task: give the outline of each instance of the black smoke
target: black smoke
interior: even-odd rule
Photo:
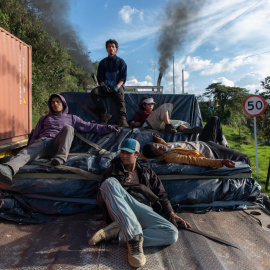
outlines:
[[[28,4],[37,11],[42,20],[42,23],[45,29],[57,40],[64,46],[66,47],[69,52],[72,56],[85,71],[92,74],[94,73],[94,69],[91,61],[90,56],[86,46],[76,32],[73,25],[67,19],[70,8],[69,4],[69,0],[29,0]]]
[[[179,0],[177,1],[170,1],[165,8],[165,16],[164,21],[161,32],[159,36],[158,43],[159,61],[159,70],[161,74],[165,73],[169,65],[169,62],[172,61],[173,57],[175,51],[180,49],[184,43],[192,21],[195,19],[198,13],[202,6],[206,1],[200,0]]]

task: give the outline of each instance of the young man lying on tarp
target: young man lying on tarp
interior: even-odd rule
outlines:
[[[199,136],[199,141],[187,142],[179,142],[167,143],[158,135],[154,135],[154,138],[157,143],[149,143],[144,146],[142,150],[142,158],[155,158],[163,160],[167,163],[180,163],[200,166],[204,166],[220,168],[224,166],[231,168],[235,168],[235,163],[231,160],[244,162],[249,165],[250,165],[249,157],[245,154],[227,147],[223,140],[223,136],[221,124],[219,118],[215,116],[211,118],[203,129]]]

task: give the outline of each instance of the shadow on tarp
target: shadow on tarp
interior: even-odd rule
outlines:
[[[41,223],[50,220],[54,215],[65,214],[72,214],[84,211],[93,211],[96,207],[96,198],[98,187],[98,183],[90,179],[84,180],[80,177],[76,179],[44,178],[15,178],[11,187],[0,188],[0,199],[2,203],[0,209],[0,218],[26,223]],[[223,201],[236,200],[247,200],[256,201],[260,193],[260,187],[253,178],[249,179],[237,179],[233,178],[228,179],[218,178],[210,179],[218,175],[232,175],[236,173],[242,173],[251,172],[251,167],[239,164],[235,169],[224,168],[220,169],[179,164],[166,164],[161,161],[153,160],[143,161],[139,159],[138,161],[150,166],[158,174],[209,175],[209,179],[193,179],[162,181],[173,205],[209,203],[219,200]],[[102,148],[112,152],[108,155],[97,155],[97,151],[78,138],[74,139],[68,160],[65,165],[79,168],[97,174],[102,174],[110,165],[111,160],[119,154],[119,147],[125,138],[133,138],[139,141],[142,147],[147,143],[153,140],[153,135],[157,133],[168,142],[179,141],[193,141],[197,139],[197,135],[189,135],[181,133],[171,134],[140,128],[121,128],[119,133],[112,133],[103,135],[91,133],[83,134],[85,138],[97,144]],[[188,122],[193,126],[202,126],[202,121],[197,101],[194,95],[169,95],[153,94],[158,107],[165,102],[170,102],[174,104],[172,119],[180,119]],[[69,92],[63,94],[68,102],[69,112],[77,115],[86,121],[98,120],[90,93],[75,93]],[[33,162],[21,168],[19,173],[27,173],[66,174],[71,172],[57,168],[44,166],[41,159],[39,164]],[[127,108],[128,120],[132,119],[144,94],[138,93],[127,93],[125,97]],[[113,115],[112,124],[118,123],[118,116],[114,103],[110,103],[110,98],[105,98],[109,111]]]

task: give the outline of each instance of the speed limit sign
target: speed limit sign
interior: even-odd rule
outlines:
[[[264,113],[264,112],[266,108],[266,103],[262,96],[256,95],[250,95],[244,100],[243,104],[243,108],[246,114],[250,116],[256,117]]]

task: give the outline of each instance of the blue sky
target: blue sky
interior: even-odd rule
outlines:
[[[116,39],[120,45],[117,55],[126,61],[128,68],[128,76],[126,85],[157,85],[157,80],[159,73],[159,66],[158,62],[160,54],[158,50],[159,37],[164,29],[164,25],[168,25],[173,16],[167,16],[165,11],[168,4],[172,5],[174,11],[188,1],[191,6],[197,4],[196,8],[190,10],[191,16],[182,23],[172,23],[183,42],[174,48],[175,93],[182,93],[182,69],[184,70],[185,84],[185,92],[198,95],[202,94],[207,86],[214,82],[221,82],[225,85],[243,87],[248,89],[252,95],[255,89],[261,89],[260,83],[266,76],[270,76],[270,37],[269,33],[270,17],[270,0],[218,0],[212,1],[188,0],[135,0],[69,0],[70,6],[68,17],[73,26],[91,53],[91,61],[99,61],[106,56],[105,41],[111,38]],[[170,59],[168,68],[164,74],[161,83],[164,88],[164,93],[173,93],[173,60]],[[163,43],[165,45],[164,54],[169,44]],[[179,39],[176,33],[175,40]]]

